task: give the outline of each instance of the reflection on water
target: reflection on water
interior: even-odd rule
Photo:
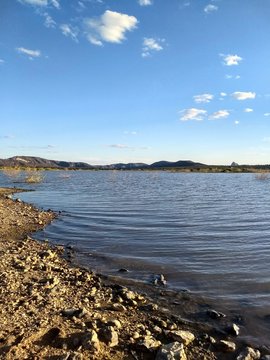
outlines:
[[[87,171],[66,172],[52,171],[46,173],[44,183],[31,186],[37,187],[35,192],[20,194],[21,198],[42,207],[63,211],[59,219],[38,235],[41,239],[48,238],[56,242],[75,245],[84,264],[88,264],[102,272],[114,274],[119,268],[124,267],[130,270],[127,276],[146,282],[153,273],[164,273],[170,286],[177,289],[188,288],[194,292],[221,299],[225,303],[253,312],[258,318],[270,314],[270,274],[269,270],[270,256],[270,182],[257,180],[253,174],[194,174],[161,172]],[[0,174],[0,184],[6,184],[11,180]],[[260,325],[269,334],[269,323],[262,321]]]

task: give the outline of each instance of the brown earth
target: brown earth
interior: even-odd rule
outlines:
[[[198,320],[193,313],[199,306],[187,296],[181,295],[174,302],[181,306],[184,318],[174,313],[173,308],[163,308],[166,302],[162,301],[162,290],[155,290],[157,300],[161,298],[157,305],[149,295],[143,295],[124,286],[106,281],[101,277],[85,269],[74,266],[67,260],[72,251],[59,246],[54,246],[46,242],[38,242],[28,235],[43,228],[56,217],[52,211],[41,211],[26,203],[12,200],[9,194],[19,191],[14,189],[0,189],[0,359],[18,360],[29,359],[73,360],[82,359],[111,360],[130,359],[171,359],[194,360],[235,359],[244,346],[224,329],[225,323],[223,317],[213,313]],[[179,349],[171,352],[174,357],[169,357],[169,353],[164,346],[173,343]],[[220,340],[226,340],[231,342],[230,346]]]

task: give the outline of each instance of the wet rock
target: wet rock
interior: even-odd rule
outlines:
[[[239,326],[235,325],[237,324],[233,324],[227,328],[226,331],[229,332],[227,333],[232,335],[234,336],[238,336],[240,332],[240,330]]]
[[[222,340],[220,340],[220,341],[216,343],[216,346],[215,344],[217,350],[219,351],[226,352],[234,352],[236,349],[236,344],[230,341]]]
[[[164,286],[167,284],[167,280],[166,282],[165,277],[163,274],[158,274],[160,275],[156,275],[153,280],[153,284],[157,286],[159,285]]]
[[[129,272],[129,270],[125,268],[120,268],[118,271],[118,272],[123,273]]]
[[[118,345],[119,340],[118,338],[118,334],[112,326],[108,326],[100,330],[100,334],[102,339],[109,347],[113,347]]]
[[[144,305],[140,306],[140,309],[147,312],[150,311],[154,311],[158,310],[158,305],[153,303],[151,303]]]
[[[168,332],[168,336],[174,340],[185,345],[186,346],[188,345],[195,340],[195,338],[194,334],[189,331],[181,330],[176,330],[174,331],[170,331]]]
[[[166,345],[163,345],[158,352],[155,360],[187,360],[183,344],[181,344],[178,342],[174,342]]]
[[[265,355],[262,357],[261,358],[260,360],[270,360],[270,355]]]
[[[237,356],[237,360],[255,360],[260,359],[260,352],[257,350],[250,347],[248,347]]]
[[[222,313],[212,309],[208,309],[207,312],[206,312],[209,317],[213,319],[217,319],[226,317],[226,315]]]

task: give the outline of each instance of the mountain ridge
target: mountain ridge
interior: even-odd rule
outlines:
[[[0,159],[0,167],[11,167],[34,168],[41,168],[64,169],[86,169],[84,170],[93,169],[112,170],[116,169],[123,170],[139,169],[168,168],[175,167],[188,168],[205,167],[208,165],[188,160],[180,160],[175,162],[171,162],[162,160],[149,165],[144,163],[119,163],[107,165],[93,165],[83,162],[73,162],[65,161],[51,160],[39,157],[31,156],[16,156],[5,159]]]

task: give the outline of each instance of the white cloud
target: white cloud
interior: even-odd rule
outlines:
[[[129,16],[129,15],[111,11],[107,10],[98,18],[90,18],[86,19],[85,23],[87,28],[87,38],[92,44],[97,45],[102,45],[102,42],[121,43],[125,38],[125,33],[128,31],[132,31],[137,26],[138,20],[133,16]]]
[[[45,19],[44,24],[47,28],[55,28],[56,24],[56,23],[48,13],[44,13],[43,15]]]
[[[222,97],[226,97],[227,95],[227,93],[223,92],[221,92],[220,95]]]
[[[182,121],[187,121],[194,120],[199,121],[203,120],[207,113],[207,111],[205,110],[193,108],[189,108],[191,109],[186,109],[181,111],[180,113],[184,113],[183,114],[180,119]]]
[[[204,12],[208,14],[210,13],[218,10],[218,6],[212,4],[208,4],[204,9]]]
[[[197,95],[193,96],[194,101],[197,103],[209,103],[212,99],[213,101],[214,96],[212,94],[204,93],[206,94]]]
[[[21,54],[26,55],[32,60],[33,58],[37,58],[41,56],[41,51],[39,50],[33,50],[22,47],[18,47],[20,48],[16,48],[17,52]]]
[[[237,55],[233,55],[229,54],[228,55],[220,54],[220,55],[223,59],[223,64],[227,66],[230,66],[239,65],[239,64],[243,59],[243,58]]]
[[[270,113],[264,113],[264,116],[268,117],[269,115],[270,117]]]
[[[238,125],[240,123],[237,119],[234,123],[236,124],[234,125]]]
[[[138,0],[139,4],[139,5],[143,6],[147,6],[152,5],[153,1],[152,3],[152,0]]]
[[[143,42],[142,53],[142,57],[147,57],[151,55],[152,53],[157,52],[163,50],[162,44],[160,43],[166,41],[163,39],[145,38],[144,38]]]
[[[26,4],[37,6],[47,6],[48,4],[48,0],[19,0],[21,3]]]
[[[124,134],[129,135],[137,135],[138,134],[137,131],[124,131]]]
[[[231,95],[237,100],[240,100],[255,99],[256,95],[256,93],[254,92],[235,92]]]
[[[244,109],[244,112],[249,113],[255,111],[251,108],[248,108]]]
[[[77,37],[78,33],[78,29],[71,26],[72,25],[67,24],[63,24],[59,26],[62,32],[62,34],[66,36],[66,37],[70,37],[73,40],[77,42],[78,41]]]
[[[209,119],[214,119],[212,120],[223,118],[227,118],[230,114],[231,113],[227,110],[220,110],[216,112],[209,116]]]

